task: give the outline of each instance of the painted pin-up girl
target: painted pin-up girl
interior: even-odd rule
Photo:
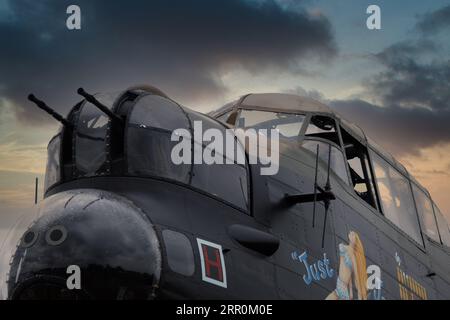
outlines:
[[[349,242],[348,246],[341,242],[339,245],[339,253],[340,257],[339,262],[339,271],[337,280],[336,289],[327,296],[327,300],[353,300],[353,284],[356,287],[359,300],[367,300],[367,281],[366,260],[363,246],[358,234],[351,230],[348,235]]]

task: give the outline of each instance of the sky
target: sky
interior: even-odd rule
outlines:
[[[75,89],[81,86],[90,92],[116,91],[138,84],[152,84],[180,103],[199,111],[208,111],[249,92],[287,92],[310,96],[326,103],[346,118],[360,125],[366,133],[396,157],[430,192],[434,200],[450,221],[450,43],[450,1],[395,0],[383,1],[348,0],[344,1],[304,0],[156,0],[100,1],[0,0],[0,228],[6,229],[22,214],[33,210],[34,177],[42,179],[46,158],[46,145],[59,126],[54,120],[25,100],[31,91],[64,116],[79,99]],[[81,9],[81,30],[68,30],[66,26],[66,7],[76,3]],[[367,7],[376,3],[381,9],[381,30],[370,30],[366,27]]]

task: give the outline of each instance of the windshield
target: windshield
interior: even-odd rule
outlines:
[[[301,131],[305,117],[304,115],[272,112],[252,110],[242,110],[237,121],[237,127],[241,128],[266,129],[278,129],[280,134],[280,138],[291,139],[297,139]]]

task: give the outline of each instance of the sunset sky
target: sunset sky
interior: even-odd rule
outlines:
[[[35,176],[42,178],[46,159],[46,145],[59,126],[53,119],[26,101],[28,93],[33,92],[64,115],[80,99],[75,90],[82,85],[89,92],[116,91],[137,84],[150,84],[158,87],[180,103],[200,111],[208,111],[249,92],[286,92],[307,95],[325,102],[350,120],[357,123],[375,140],[398,158],[430,192],[433,198],[450,220],[450,81],[450,1],[397,0],[379,1],[354,0],[338,1],[304,0],[194,0],[62,1],[0,0],[0,228],[6,228],[22,213],[32,210]],[[82,17],[82,30],[70,32],[66,27],[66,8],[71,4],[80,5]],[[366,29],[366,7],[375,3],[381,7],[382,30]]]

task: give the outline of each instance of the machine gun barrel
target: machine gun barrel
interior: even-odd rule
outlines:
[[[78,88],[77,93],[84,97],[86,100],[95,106],[112,119],[114,119],[122,123],[123,123],[123,119],[113,112],[107,107],[100,102],[92,95],[86,92],[83,88]]]
[[[27,99],[35,103],[39,108],[43,110],[49,114],[58,121],[62,123],[64,126],[68,127],[72,127],[72,123],[67,120],[62,116],[51,108],[44,102],[38,99],[32,94],[30,94]]]

